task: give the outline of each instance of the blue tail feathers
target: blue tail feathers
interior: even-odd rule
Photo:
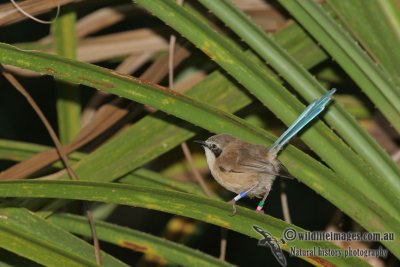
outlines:
[[[319,99],[313,101],[296,120],[275,142],[269,149],[270,152],[277,152],[281,150],[283,146],[287,144],[291,139],[293,137],[304,127],[319,114],[321,113],[329,102],[332,96],[337,90],[334,88],[329,91],[323,96]]]

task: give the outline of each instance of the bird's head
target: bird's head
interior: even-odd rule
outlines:
[[[206,153],[207,159],[212,158],[214,159],[219,157],[223,151],[226,146],[230,143],[236,139],[232,136],[227,134],[218,134],[220,135],[216,135],[212,136],[205,141],[199,140],[197,140],[193,141],[200,144],[204,147]]]

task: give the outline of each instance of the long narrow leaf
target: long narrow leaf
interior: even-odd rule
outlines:
[[[395,83],[391,82],[390,76],[383,70],[378,68],[374,62],[360,48],[356,42],[314,1],[302,1],[280,0],[280,2],[313,36],[335,59],[362,89],[370,99],[382,112],[385,116],[392,124],[395,129],[400,132],[400,96],[399,89]]]
[[[223,114],[224,118],[214,114],[219,119],[210,125],[207,114],[213,114],[210,108],[204,107],[206,111],[202,112],[202,105],[190,98],[178,95],[175,98],[176,92],[154,88],[147,84],[142,85],[142,80],[134,84],[135,79],[110,73],[102,68],[38,53],[20,51],[7,45],[0,45],[0,51],[5,52],[0,54],[0,61],[4,61],[35,70],[41,70],[61,78],[80,81],[90,86],[113,92],[134,100],[139,99],[145,103],[152,104],[168,112],[182,112],[184,118],[195,123],[200,122],[203,127],[216,132],[235,132],[239,137],[252,142],[263,144],[269,141],[264,136],[269,136],[264,132],[230,115],[218,110],[216,114]],[[374,195],[368,194],[363,189],[362,184],[355,186],[351,185],[346,179],[342,179],[327,168],[293,147],[289,146],[285,150],[281,157],[293,174],[334,204],[339,207],[370,231],[393,232],[400,232],[392,228],[399,224],[395,216],[396,212],[389,212],[377,203]],[[118,168],[110,168],[109,163],[115,159],[109,156],[121,151],[126,155],[142,156],[142,154],[135,152],[122,140],[118,139],[112,148],[111,153],[106,154],[108,159],[100,158],[106,163],[95,161],[91,164],[84,164],[76,171],[80,179],[95,179],[112,180],[117,178],[116,174],[122,174]],[[171,140],[166,140],[164,135],[150,143],[142,142],[148,140],[149,135],[138,122],[132,127],[138,127],[143,135],[140,139],[134,139],[135,143],[146,150],[168,148],[171,144]],[[118,160],[119,164],[128,165],[130,161],[129,157],[123,157]],[[155,119],[164,127],[169,126],[165,119]],[[188,138],[194,133],[183,133],[181,138]],[[151,133],[157,133],[165,129],[155,130],[151,124]],[[176,124],[183,128],[187,131],[188,124]],[[189,103],[195,102],[193,117],[192,110]],[[100,167],[108,170],[103,173],[99,172]],[[176,131],[176,127],[170,124],[171,130]],[[177,103],[180,103],[181,109],[177,110]],[[132,134],[125,137],[132,140]],[[211,94],[207,90],[205,95]],[[195,116],[198,112],[199,118]]]
[[[164,262],[176,264],[180,266],[200,266],[234,266],[226,262],[225,262],[201,252],[167,240],[138,231],[112,224],[99,221],[96,221],[96,229],[100,240],[104,241],[139,252],[145,253],[158,258],[160,262]],[[89,237],[91,236],[91,229],[84,217],[68,214],[56,214],[50,217],[49,221],[72,233]]]
[[[137,170],[135,166],[136,170],[126,175],[120,179],[118,179],[118,182],[140,186],[146,186],[156,188],[162,188],[172,190],[177,190],[183,192],[204,196],[204,193],[199,186],[194,183],[177,180],[162,175],[153,171],[142,168]],[[51,147],[23,142],[0,139],[0,159],[19,161],[26,160],[36,153],[39,153],[49,149]],[[74,163],[80,160],[88,154],[77,152],[70,155],[71,162]],[[63,168],[63,164],[54,164],[53,166],[57,168]]]
[[[281,47],[269,37],[245,15],[242,11],[237,8],[228,0],[215,1],[211,0],[199,0],[203,4],[219,17],[228,26],[239,35],[240,38],[248,44],[264,59],[274,68],[279,72],[286,81],[310,102],[317,98],[326,91],[309,72],[298,63]],[[325,119],[362,158],[369,164],[380,177],[379,182],[376,177],[368,181],[385,193],[393,191],[389,189],[397,186],[400,191],[400,182],[399,184],[400,170],[398,167],[385,151],[372,139],[368,133],[357,124],[356,120],[351,117],[336,101],[329,108],[325,115]],[[343,1],[337,1],[347,6],[349,2]],[[395,196],[399,195],[394,192]]]
[[[56,104],[60,139],[61,143],[69,143],[77,135],[80,129],[80,113],[81,109],[80,102],[80,92],[76,85],[71,83],[67,83],[63,81],[57,81],[57,100]],[[77,40],[75,27],[76,17],[76,13],[71,4],[62,9],[62,11],[59,16],[55,20],[53,24],[53,31],[55,42],[54,42],[57,54],[72,59],[76,59],[76,46]]]
[[[166,22],[196,45],[226,70],[284,121],[287,125],[291,124],[304,109],[302,104],[270,75],[266,67],[248,56],[235,45],[215,31],[207,24],[197,17],[193,16],[182,7],[178,6],[174,1],[152,0],[154,1],[136,0],[136,2]],[[375,180],[378,175],[334,133],[322,121],[316,121],[300,137],[332,168],[354,187],[363,187],[362,191],[374,195],[375,199],[396,218],[400,218],[396,203],[400,201],[400,189],[386,184],[387,193],[381,191],[370,182]]]
[[[78,238],[59,227],[52,225],[41,218],[22,208],[0,208],[0,246],[17,254],[47,266],[97,266],[95,259],[94,248],[86,242]],[[102,252],[104,266],[127,266],[118,260]]]
[[[188,194],[142,187],[123,185],[112,183],[103,183],[67,181],[7,181],[5,182],[0,182],[0,195],[7,197],[63,198],[68,199],[76,199],[92,201],[97,201],[141,207],[168,212],[175,214],[189,217],[230,229],[254,238],[259,238],[258,233],[253,230],[253,225],[257,225],[266,231],[279,238],[283,237],[283,232],[288,226],[299,231],[305,231],[300,228],[286,223],[275,218],[242,208],[238,207],[238,213],[235,217],[229,216],[230,210],[230,204]],[[340,266],[369,266],[365,262],[357,258],[339,258],[301,257],[314,264],[322,262],[327,264],[329,263]],[[338,247],[328,242],[303,241],[296,240],[285,245],[284,244],[283,249],[288,251],[290,246],[305,248],[311,249],[316,246],[328,249],[339,249]],[[398,249],[400,245],[392,242],[391,246]],[[207,211],[207,216],[204,215],[204,211]]]
[[[15,161],[17,162],[26,160],[32,156],[36,153],[42,152],[51,148],[46,146],[24,142],[2,139],[0,139],[0,159]],[[69,155],[69,159],[74,163],[80,159],[85,155],[80,152],[75,152]],[[61,162],[56,162],[53,166],[59,168],[64,167]]]
[[[377,63],[387,70],[391,75],[394,82],[400,83],[398,71],[400,67],[400,53],[397,52],[400,45],[400,11],[395,2],[391,0],[383,1],[364,1],[360,0],[350,1],[345,1],[329,0],[324,7],[333,7],[332,12],[337,14],[340,21],[349,28],[350,33],[359,41],[378,62]]]

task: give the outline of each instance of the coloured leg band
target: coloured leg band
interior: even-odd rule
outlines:
[[[256,210],[259,211],[261,211],[263,209],[264,203],[263,201],[260,201],[258,205]]]
[[[238,194],[234,199],[234,201],[236,201],[240,200],[240,199],[245,197],[247,194],[247,192],[242,192]]]

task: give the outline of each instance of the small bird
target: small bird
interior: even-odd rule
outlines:
[[[204,147],[208,165],[212,175],[218,183],[228,190],[237,194],[239,194],[230,201],[232,205],[232,215],[236,215],[236,209],[235,205],[238,200],[247,196],[252,197],[262,198],[257,207],[256,211],[261,212],[276,176],[292,178],[286,169],[277,158],[278,154],[285,145],[305,126],[322,111],[329,102],[336,89],[332,89],[319,99],[312,102],[290,127],[279,137],[271,147],[267,148],[263,146],[249,143],[227,134],[220,134],[212,136],[205,141],[195,140],[195,142],[199,143]]]

